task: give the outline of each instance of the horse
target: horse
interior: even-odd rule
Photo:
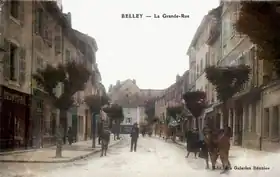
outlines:
[[[220,157],[223,167],[224,171],[222,173],[226,172],[227,171],[231,168],[231,165],[229,161],[230,138],[231,136],[231,128],[229,127],[224,128],[226,129],[220,129],[212,131],[213,130],[204,131],[204,136],[205,136],[204,140],[208,148],[209,153],[212,165],[212,170],[215,170],[216,168],[216,162],[218,158],[219,157]],[[208,161],[208,157],[206,160],[206,168],[209,167]]]
[[[107,156],[106,155],[108,149],[108,147],[110,140],[110,136],[111,132],[108,130],[102,130],[100,137],[101,139],[101,153],[100,157],[102,157],[103,155]]]

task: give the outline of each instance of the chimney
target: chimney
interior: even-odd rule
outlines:
[[[176,82],[178,82],[180,80],[180,76],[177,74],[176,78]]]
[[[134,78],[132,82],[134,82],[132,83],[136,85],[136,80]]]
[[[71,27],[72,27],[71,13],[69,11],[66,15],[65,13],[65,16],[67,20]]]
[[[111,83],[108,90],[108,92],[111,92],[112,91],[113,85]]]

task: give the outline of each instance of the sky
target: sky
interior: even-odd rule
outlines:
[[[186,53],[197,28],[202,20],[203,16],[207,14],[209,10],[218,6],[219,0],[118,0],[62,0],[64,13],[71,12],[72,18],[72,27],[95,38],[98,46],[97,57],[98,67],[101,73],[102,81],[107,90],[110,84],[115,84],[117,80],[135,79],[138,86],[143,89],[163,89],[168,87],[175,82],[177,74],[182,75],[189,67],[188,57]],[[175,18],[171,19],[163,18],[155,19],[157,18],[127,19],[121,18],[121,14],[141,14],[154,16],[156,14],[162,17],[163,14],[184,14],[189,15],[189,18]]]

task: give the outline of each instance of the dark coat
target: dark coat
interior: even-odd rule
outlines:
[[[103,142],[104,144],[104,142],[109,143],[110,139],[110,133],[111,135],[110,131],[106,130],[104,130],[100,135],[100,137]]]
[[[138,139],[139,135],[139,128],[137,127],[133,127],[131,130],[131,135],[130,135],[132,139],[136,139],[134,140]]]
[[[189,131],[187,134],[187,151],[190,152],[198,152],[200,147],[199,146],[199,134],[197,132],[193,132]]]
[[[102,132],[103,126],[103,122],[102,121],[98,123],[98,129],[97,127],[98,131],[98,135],[100,136]]]

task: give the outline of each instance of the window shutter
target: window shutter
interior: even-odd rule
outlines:
[[[6,7],[6,12],[7,18],[8,20],[11,14],[11,2],[10,1],[6,1],[5,5]]]
[[[10,44],[5,38],[4,41],[4,48],[7,52],[4,53],[3,60],[3,75],[5,80],[9,80],[10,78]]]
[[[22,85],[25,83],[26,75],[26,53],[25,49],[21,48],[20,50],[19,57],[19,84]]]
[[[56,55],[61,53],[61,37],[59,36],[55,36],[55,53]]]
[[[39,34],[39,29],[40,15],[39,9],[36,8],[34,13],[35,17],[34,24],[34,33]]]
[[[25,19],[24,21],[25,15],[24,16],[25,12],[24,14],[25,8],[24,7],[25,1],[21,1],[18,3],[20,3],[19,7],[18,11],[19,9],[19,19],[21,23],[21,26],[24,26],[24,23]]]

